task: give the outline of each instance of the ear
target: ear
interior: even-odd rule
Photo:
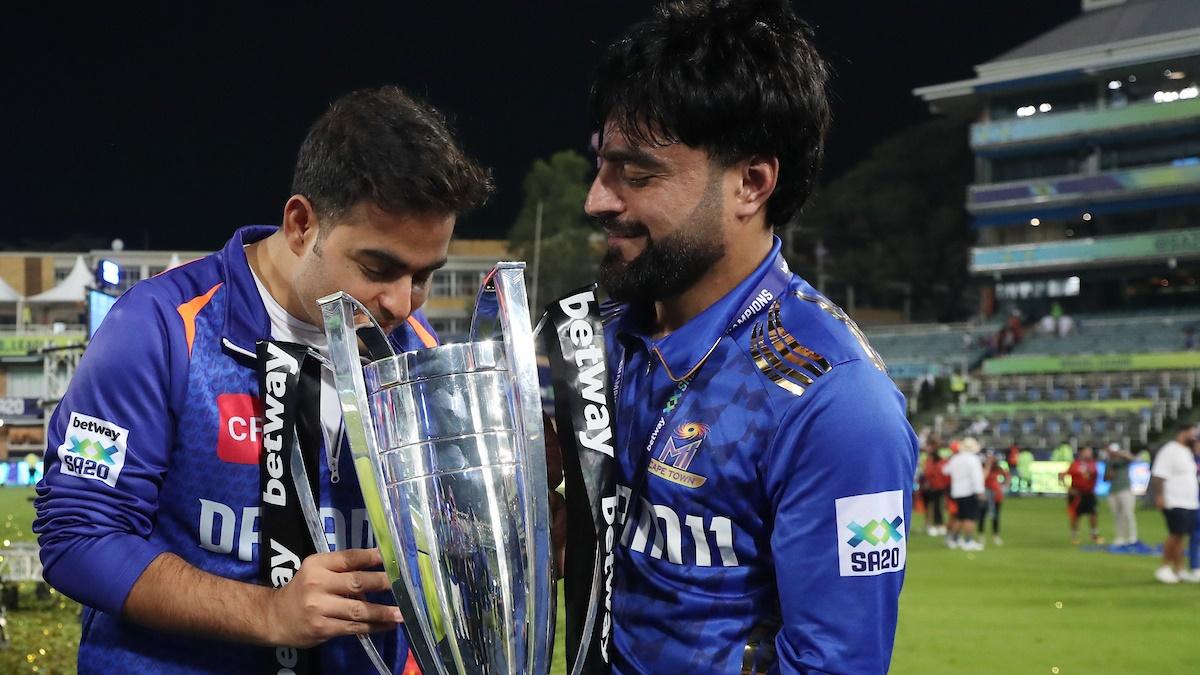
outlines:
[[[297,194],[290,197],[284,207],[283,218],[281,227],[285,240],[293,254],[299,257],[303,256],[317,236],[318,232],[318,219],[311,203],[305,196]]]
[[[765,216],[765,205],[776,187],[779,171],[779,160],[773,156],[754,156],[738,164],[739,182],[736,194],[735,212],[738,217],[747,219],[752,218],[761,213]]]

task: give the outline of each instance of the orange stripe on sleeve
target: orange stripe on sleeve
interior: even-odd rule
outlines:
[[[437,346],[437,341],[433,336],[415,317],[410,315],[407,320],[408,323],[422,342],[425,347],[430,348]]]
[[[192,350],[195,333],[195,320],[197,315],[209,302],[222,283],[218,283],[204,294],[196,297],[178,306],[177,310],[183,321],[188,352],[190,357]]]

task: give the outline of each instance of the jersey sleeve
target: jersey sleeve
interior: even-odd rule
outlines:
[[[129,591],[149,563],[167,547],[149,540],[155,521],[158,494],[174,436],[170,402],[170,332],[183,328],[167,325],[172,316],[163,314],[147,292],[135,286],[118,301],[86,349],[66,393],[54,411],[48,428],[45,476],[36,488],[34,531],[38,534],[44,579],[67,596],[102,611],[118,615]]]
[[[906,418],[903,399],[888,377],[866,361],[841,363],[819,379],[791,405],[772,444],[765,471],[768,494],[774,509],[774,527],[770,542],[777,579],[782,625],[775,641],[781,673],[845,672],[882,673],[888,670],[896,628],[898,601],[903,579],[917,441]]]

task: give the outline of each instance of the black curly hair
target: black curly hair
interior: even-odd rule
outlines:
[[[813,45],[811,27],[797,17],[787,0],[688,0],[661,3],[651,18],[633,26],[626,36],[610,45],[598,69],[590,95],[590,124],[598,132],[610,121],[634,142],[656,145],[678,142],[707,151],[714,161],[724,166],[755,156],[773,156],[779,159],[779,181],[767,205],[768,226],[783,226],[796,217],[811,192],[822,163],[824,140],[832,119],[826,90],[829,69]]]

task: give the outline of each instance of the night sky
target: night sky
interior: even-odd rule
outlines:
[[[320,10],[188,10],[168,2],[159,8],[66,10],[67,5],[40,2],[37,9],[5,10],[0,28],[0,119],[6,132],[0,157],[0,247],[41,246],[75,234],[124,239],[128,248],[215,249],[241,224],[276,222],[288,192],[293,157],[308,125],[340,93],[365,86],[394,82],[429,99],[449,115],[469,151],[494,170],[499,190],[492,202],[460,223],[461,236],[503,237],[521,206],[520,182],[533,160],[566,148],[586,151],[585,105],[588,82],[603,47],[648,10],[647,2],[438,2],[392,2],[386,9],[337,7]],[[797,11],[814,25],[821,50],[834,67],[835,123],[827,154],[826,179],[847,170],[887,136],[929,117],[923,104],[911,95],[912,87],[972,77],[973,67],[1078,14],[1080,1],[920,0],[916,2],[796,2]]]

